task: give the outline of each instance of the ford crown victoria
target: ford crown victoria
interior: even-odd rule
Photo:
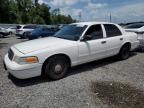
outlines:
[[[42,75],[44,75],[53,80],[57,80],[62,78],[66,75],[69,68],[72,67],[85,63],[116,55],[118,55],[119,58],[123,60],[128,58],[129,56],[130,51],[133,50],[138,47],[139,43],[137,39],[137,35],[135,33],[125,32],[119,25],[111,23],[103,22],[83,22],[79,23],[75,23],[68,25],[64,27],[53,36],[34,40],[21,43],[12,46],[7,53],[4,58],[4,63],[5,67],[8,71],[10,73],[14,76],[20,79],[22,79],[34,77]]]

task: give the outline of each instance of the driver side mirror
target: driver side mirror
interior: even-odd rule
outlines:
[[[92,39],[92,35],[84,35],[82,39],[81,40],[81,41],[85,41],[90,40]]]

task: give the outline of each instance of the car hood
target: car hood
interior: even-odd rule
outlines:
[[[37,39],[21,43],[17,44],[12,47],[14,47],[18,50],[24,54],[25,54],[41,50],[45,49],[54,50],[59,48],[63,48],[69,45],[74,43],[76,41],[65,40],[67,39],[62,39],[54,37],[47,37],[45,38]]]

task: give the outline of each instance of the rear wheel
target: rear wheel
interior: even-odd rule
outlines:
[[[47,77],[53,80],[57,80],[63,78],[66,74],[69,68],[69,63],[67,59],[65,58],[67,57],[61,56],[55,56],[51,58],[45,63],[44,73]]]
[[[121,49],[119,55],[120,59],[124,60],[129,58],[130,52],[130,46],[128,45],[124,45]]]
[[[26,37],[26,33],[25,32],[21,35],[20,36],[21,39],[25,39]]]

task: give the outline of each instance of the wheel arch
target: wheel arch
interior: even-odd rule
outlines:
[[[131,47],[131,43],[129,42],[125,42],[124,44],[123,42],[122,48],[121,46],[120,51],[124,46],[128,46],[130,51]]]
[[[69,67],[71,67],[71,60],[69,56],[67,54],[59,53],[60,54],[55,54],[48,57],[44,62],[42,66],[41,73],[42,74],[43,74],[46,63],[48,62],[50,58],[52,58],[56,56],[63,56],[67,59],[69,63]]]

